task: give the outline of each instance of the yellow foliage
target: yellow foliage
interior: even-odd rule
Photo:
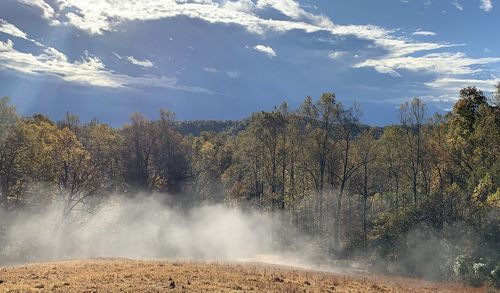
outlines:
[[[489,207],[496,208],[500,208],[500,188],[497,188],[496,192],[488,196],[486,203]]]

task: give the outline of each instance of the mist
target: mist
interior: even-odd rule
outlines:
[[[109,257],[141,259],[169,259],[223,261],[257,261],[291,265],[310,265],[317,254],[305,237],[285,225],[281,216],[257,211],[252,208],[230,207],[220,204],[186,208],[169,204],[165,194],[140,194],[133,197],[113,195],[90,211],[83,208],[74,210],[69,216],[63,217],[63,205],[55,203],[42,207],[17,209],[15,213],[0,215],[8,224],[0,239],[0,262],[3,264],[65,259]],[[288,242],[285,249],[284,241]]]

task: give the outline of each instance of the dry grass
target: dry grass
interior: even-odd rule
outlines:
[[[118,259],[98,259],[92,260],[55,262],[0,268],[0,292],[481,292],[485,290],[469,288],[462,285],[438,284],[403,278],[346,276],[291,268],[253,263],[215,263],[148,261],[138,261]]]

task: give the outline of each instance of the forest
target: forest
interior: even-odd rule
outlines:
[[[130,198],[139,192],[168,194],[174,205],[185,207],[219,204],[255,209],[264,213],[279,215],[282,229],[271,236],[282,247],[294,246],[288,230],[304,234],[325,259],[362,259],[373,271],[439,280],[457,280],[476,286],[487,285],[499,288],[500,281],[500,83],[495,94],[488,96],[475,87],[462,88],[450,113],[443,115],[429,113],[422,99],[415,98],[399,106],[400,124],[377,127],[364,125],[359,121],[363,111],[357,106],[347,107],[340,103],[334,93],[324,93],[317,100],[308,96],[296,110],[284,103],[269,111],[258,112],[240,121],[176,121],[174,112],[160,110],[159,119],[151,120],[138,113],[131,116],[127,124],[116,129],[96,119],[82,124],[78,117],[69,113],[58,122],[42,114],[23,118],[7,98],[0,99],[0,215],[14,214],[20,210],[45,208],[55,202],[61,203],[62,219],[71,219],[81,210],[91,214],[111,193]],[[0,220],[0,260],[7,255],[9,244],[1,241],[3,233],[15,222]]]

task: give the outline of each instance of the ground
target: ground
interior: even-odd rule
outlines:
[[[273,265],[258,263],[219,263],[151,261],[145,261],[118,259],[94,259],[44,263],[5,267],[0,267],[0,292],[484,292],[485,290],[471,288],[456,284],[441,284],[403,278],[376,276],[352,276],[294,268],[294,267]]]

